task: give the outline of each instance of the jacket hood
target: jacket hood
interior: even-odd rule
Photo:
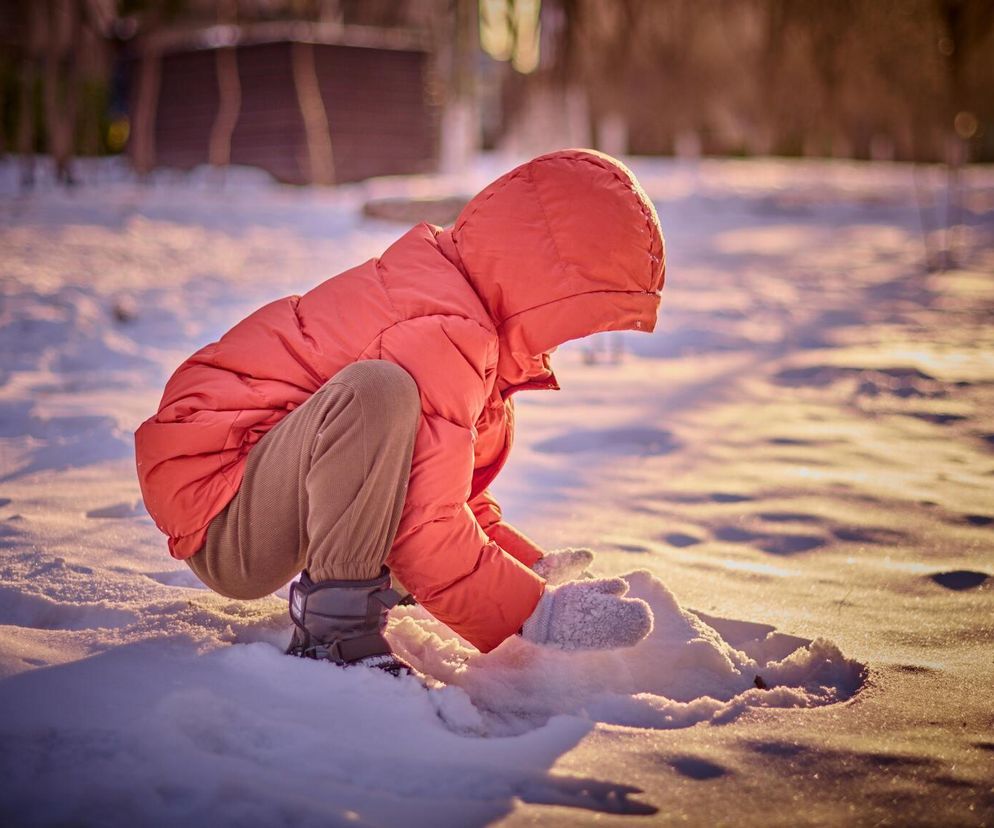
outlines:
[[[500,342],[498,374],[502,389],[527,384],[557,387],[549,363],[549,351],[567,341],[607,330],[639,330],[651,332],[655,326],[665,269],[664,242],[656,211],[630,170],[614,158],[593,150],[562,150],[535,158],[503,175],[474,197],[463,209],[452,228],[437,235],[444,255],[456,260],[497,326]]]

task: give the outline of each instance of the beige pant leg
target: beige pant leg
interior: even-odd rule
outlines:
[[[349,364],[266,434],[249,452],[242,485],[229,506],[210,523],[205,547],[186,561],[208,587],[230,598],[249,599],[269,595],[306,568],[314,582],[331,579],[362,580],[377,577],[392,546],[406,496],[415,436],[421,412],[418,388],[409,374],[391,362],[375,360]]]

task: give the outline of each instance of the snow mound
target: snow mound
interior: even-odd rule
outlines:
[[[810,707],[847,699],[860,688],[866,670],[826,641],[811,642],[778,634],[765,625],[716,619],[682,609],[669,590],[646,571],[625,575],[632,595],[648,601],[655,614],[655,630],[642,644],[621,652],[562,653],[514,637],[488,655],[478,652],[418,607],[394,609],[388,633],[396,648],[424,672],[427,690],[416,677],[394,678],[379,671],[284,657],[280,646],[288,632],[274,599],[253,607],[210,596],[146,603],[142,621],[117,630],[118,645],[71,661],[13,675],[0,684],[0,708],[5,712],[0,777],[6,780],[1,811],[25,826],[60,824],[78,814],[105,814],[108,824],[174,825],[210,813],[210,824],[381,825],[487,824],[506,813],[514,800],[631,815],[656,813],[656,807],[633,797],[640,789],[610,780],[553,774],[549,769],[599,722],[653,729],[685,727],[705,721],[718,726],[755,707]],[[124,624],[105,606],[83,618],[80,607],[63,607],[59,625],[55,605],[43,607],[45,624],[20,616],[39,611],[37,597],[17,607],[26,656],[42,656],[53,642],[29,629]]]
[[[629,596],[647,601],[654,612],[654,631],[636,647],[605,652],[567,653],[535,645],[515,636],[490,654],[481,654],[419,607],[395,609],[389,634],[396,649],[422,672],[446,688],[436,699],[440,717],[455,730],[485,735],[512,735],[536,728],[558,714],[578,715],[598,722],[642,728],[665,729],[730,721],[752,707],[814,707],[845,700],[855,694],[867,678],[865,666],[844,656],[835,645],[825,639],[811,641],[778,634],[769,626],[715,619],[683,609],[663,583],[642,569],[621,577],[629,583]],[[734,647],[713,625],[720,626],[736,642]]]

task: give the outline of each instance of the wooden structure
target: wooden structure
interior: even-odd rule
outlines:
[[[433,82],[433,52],[414,33],[354,27],[294,23],[257,25],[247,27],[219,26],[195,32],[165,32],[142,44],[130,64],[132,131],[129,149],[136,167],[142,171],[161,166],[187,169],[202,164],[243,164],[263,168],[282,182],[327,184],[359,180],[378,175],[426,172],[437,168],[440,114]]]

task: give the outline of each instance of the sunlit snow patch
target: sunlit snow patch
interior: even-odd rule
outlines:
[[[866,676],[865,666],[843,655],[835,645],[823,638],[812,642],[775,633],[771,627],[710,618],[683,609],[663,583],[644,570],[621,576],[630,584],[629,596],[643,599],[651,605],[656,623],[650,636],[636,647],[608,652],[567,653],[534,645],[515,636],[490,654],[481,654],[418,607],[395,610],[389,633],[394,646],[422,672],[447,686],[434,696],[440,715],[453,729],[489,735],[507,735],[529,731],[559,714],[581,715],[600,722],[655,729],[680,728],[707,721],[726,722],[752,707],[814,707],[845,700],[858,691]]]

